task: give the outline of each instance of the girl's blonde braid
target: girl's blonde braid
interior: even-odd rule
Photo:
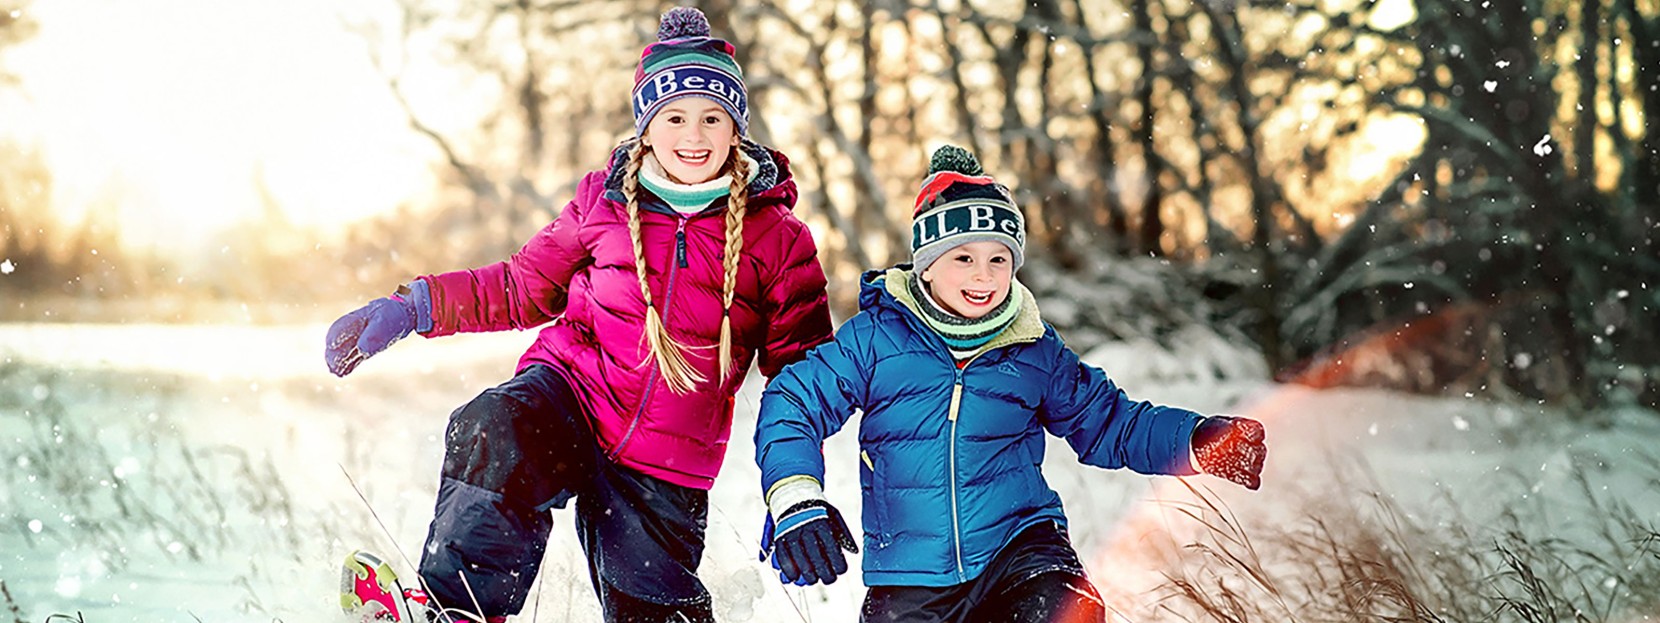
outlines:
[[[623,191],[627,201],[628,226],[633,246],[636,273],[645,303],[645,323],[644,336],[649,349],[648,358],[641,364],[648,364],[655,360],[670,389],[679,394],[684,394],[706,380],[688,361],[683,352],[684,348],[669,335],[653,303],[647,277],[646,261],[641,231],[641,219],[638,198],[638,176],[648,149],[637,143],[631,149],[623,181]]]
[[[723,379],[727,376],[732,365],[731,307],[734,299],[739,261],[743,246],[743,219],[746,208],[747,184],[749,171],[748,160],[743,157],[740,146],[733,149],[733,163],[731,167],[731,188],[726,217],[724,264],[723,309],[719,348],[719,370]]]

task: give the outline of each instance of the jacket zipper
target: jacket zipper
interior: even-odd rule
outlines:
[[[963,367],[958,367],[952,362],[955,369],[955,380],[948,415],[950,423],[949,460],[953,533],[953,541],[957,574],[960,582],[966,581],[962,559],[962,542],[960,525],[959,496],[957,481],[956,450],[957,426],[962,394],[964,387]]]
[[[957,483],[956,452],[957,425],[959,418],[963,393],[965,389],[965,369],[988,350],[976,354],[958,367],[955,361],[950,361],[955,369],[954,375],[955,379],[948,414],[948,418],[951,424],[949,445],[950,451],[949,459],[953,532],[956,563],[959,582],[967,581],[962,562],[962,541],[960,525],[959,494]],[[949,353],[946,358],[951,359]]]
[[[688,221],[687,217],[680,216],[675,234],[676,246],[675,250],[676,260],[670,264],[663,304],[662,320],[665,332],[668,326],[667,320],[674,290],[677,268],[686,266],[685,228]],[[653,374],[641,402],[616,448],[607,455],[609,459],[614,460],[621,455],[623,450],[632,438],[658,384],[659,374]]]
[[[962,541],[960,523],[959,495],[957,483],[956,464],[956,432],[962,397],[965,386],[964,375],[966,368],[986,352],[1023,343],[1034,342],[1034,339],[1021,339],[1003,344],[995,348],[982,350],[959,367],[941,338],[935,336],[945,351],[944,356],[948,364],[954,367],[954,382],[948,417],[950,422],[949,459],[952,517],[954,554],[959,582],[967,581],[962,562]],[[921,329],[924,334],[933,332],[931,328],[922,324]],[[920,318],[916,318],[917,324],[921,324]]]

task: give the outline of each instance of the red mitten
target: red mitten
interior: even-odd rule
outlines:
[[[1201,472],[1213,475],[1235,482],[1252,490],[1260,489],[1261,475],[1266,455],[1265,430],[1261,423],[1251,419],[1238,417],[1216,416],[1206,418],[1197,425],[1192,436],[1192,447],[1197,467]]]

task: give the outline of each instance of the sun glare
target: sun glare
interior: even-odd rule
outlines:
[[[236,223],[258,217],[269,201],[298,224],[326,227],[388,209],[425,187],[430,148],[409,132],[383,81],[373,71],[361,43],[341,28],[340,5],[313,0],[265,5],[198,0],[103,3],[66,0],[35,3],[28,9],[40,26],[38,36],[17,47],[6,63],[20,78],[19,92],[0,100],[0,116],[15,121],[0,126],[0,132],[40,148],[53,177],[53,209],[67,225],[79,223],[90,214],[114,219],[122,240],[131,246],[164,250],[214,245],[213,235]]]

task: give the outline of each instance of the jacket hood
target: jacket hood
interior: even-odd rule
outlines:
[[[793,209],[797,192],[787,157],[771,148],[744,138],[739,147],[760,166],[748,188],[750,207],[780,204]],[[606,173],[604,198],[620,203],[627,202],[621,188],[630,150],[639,142],[639,138],[629,138],[613,149]],[[723,198],[699,214],[703,214],[723,210],[726,204]],[[650,205],[652,209],[673,213],[666,205]],[[653,201],[647,203],[658,204],[662,202]]]

